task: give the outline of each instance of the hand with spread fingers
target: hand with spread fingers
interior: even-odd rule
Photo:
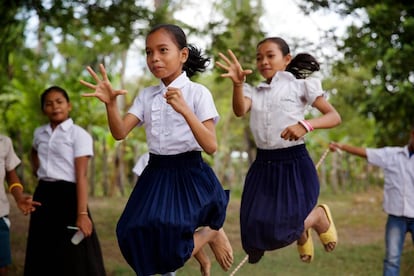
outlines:
[[[231,79],[232,80],[234,84],[242,84],[245,80],[247,75],[251,74],[252,70],[248,69],[244,70],[240,64],[237,58],[231,50],[228,50],[228,53],[229,57],[228,57],[221,53],[219,53],[219,57],[227,64],[224,64],[218,61],[216,63],[217,66],[227,71],[227,73],[225,73],[221,74],[222,77],[226,77]]]
[[[100,79],[96,72],[89,66],[86,69],[97,83],[95,85],[91,83],[87,82],[83,80],[80,80],[80,83],[89,88],[96,91],[93,93],[86,93],[82,95],[85,97],[95,97],[107,104],[114,101],[118,95],[122,95],[128,92],[125,90],[114,90],[108,78],[106,70],[102,63],[99,67],[100,68],[100,72],[102,76],[102,79]]]

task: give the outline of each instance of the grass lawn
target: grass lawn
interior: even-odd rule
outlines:
[[[240,268],[236,274],[241,276],[292,275],[348,275],[382,275],[382,261],[384,253],[384,244],[383,239],[386,216],[382,211],[382,189],[372,188],[368,191],[356,194],[347,193],[336,195],[321,193],[320,202],[329,204],[333,214],[339,237],[338,245],[334,252],[330,253],[325,252],[315,232],[312,232],[315,246],[315,255],[314,260],[310,265],[301,262],[294,244],[279,250],[267,252],[260,262],[253,265],[246,263]],[[135,275],[131,268],[127,265],[119,251],[115,235],[115,225],[127,199],[117,197],[115,198],[90,198],[90,207],[101,244],[108,275],[123,276]],[[212,261],[212,276],[229,275],[242,260],[246,256],[241,247],[239,231],[239,209],[240,199],[233,196],[229,205],[227,218],[224,228],[228,235],[233,246],[235,262],[231,270],[227,273],[221,270],[220,266],[215,261],[210,249],[206,250]],[[12,226],[11,230],[13,261],[9,275],[22,275],[22,270],[24,259],[28,219],[18,212],[11,196],[11,216]],[[414,275],[414,250],[411,240],[411,236],[407,236],[402,261],[401,275]],[[194,259],[190,259],[185,266],[177,272],[178,276],[200,275],[198,264]]]

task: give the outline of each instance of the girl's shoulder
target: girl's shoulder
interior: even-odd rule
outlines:
[[[74,132],[79,133],[83,135],[87,135],[90,136],[89,132],[86,129],[81,126],[77,124],[73,124],[72,127],[72,132]]]
[[[318,92],[323,91],[322,87],[322,83],[320,79],[318,78],[313,77],[309,77],[305,79],[304,78],[304,83],[308,91]]]
[[[39,126],[35,128],[34,133],[35,135],[43,131],[47,128],[49,124],[46,124]]]

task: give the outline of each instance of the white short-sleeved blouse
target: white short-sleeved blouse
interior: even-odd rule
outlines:
[[[128,112],[135,116],[141,121],[139,125],[144,125],[145,128],[149,152],[162,155],[171,155],[191,151],[202,151],[201,147],[196,140],[188,124],[182,115],[176,112],[166,101],[164,97],[167,88],[161,81],[159,85],[145,88],[140,93],[135,99],[131,107]],[[185,100],[188,105],[201,122],[212,119],[217,123],[219,116],[210,92],[205,86],[191,81],[186,75],[186,73],[183,73],[168,86],[180,89]]]
[[[250,112],[250,127],[254,137],[257,147],[261,149],[273,149],[289,147],[304,143],[304,138],[294,141],[285,140],[281,138],[281,133],[287,126],[295,124],[304,119],[305,109],[313,104],[317,97],[324,96],[320,80],[315,78],[301,79],[297,79],[289,72],[277,72],[270,84],[264,83],[260,83],[257,87],[253,87],[247,84],[244,85],[244,95],[252,100],[252,104]]]
[[[47,124],[37,128],[34,133],[33,147],[37,152],[40,163],[37,173],[38,179],[49,180],[47,181],[62,180],[72,182],[76,182],[75,166],[74,162],[77,157],[93,155],[93,141],[91,135],[85,130],[79,126],[74,124],[72,119],[68,119],[60,124],[52,131],[50,124]]]

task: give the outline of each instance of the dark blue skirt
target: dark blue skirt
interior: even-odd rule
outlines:
[[[164,156],[150,154],[149,163],[138,180],[117,225],[117,238],[123,256],[139,276],[144,276],[154,274],[161,274],[177,270],[190,258],[194,247],[193,235],[196,229],[201,226],[208,226],[216,230],[220,229],[224,223],[227,205],[229,199],[228,192],[224,191],[220,183],[211,168],[202,160],[201,152],[189,152],[181,154]]]
[[[288,148],[269,150],[258,149],[256,159],[251,166],[246,177],[241,203],[240,218],[242,246],[249,257],[260,256],[266,251],[285,247],[298,239],[304,230],[304,221],[316,204],[319,194],[319,183],[317,174],[314,164],[307,151],[305,145],[299,145]]]

